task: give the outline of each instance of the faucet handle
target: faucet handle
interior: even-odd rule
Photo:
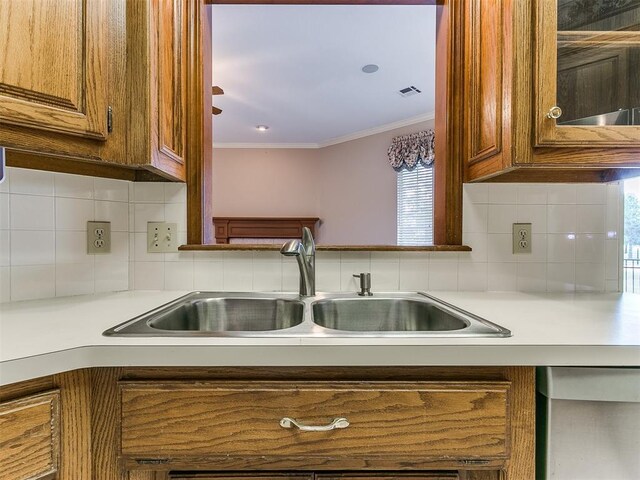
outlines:
[[[368,273],[353,274],[353,277],[360,279],[360,292],[358,292],[358,296],[372,296],[371,289],[371,274],[367,272]]]

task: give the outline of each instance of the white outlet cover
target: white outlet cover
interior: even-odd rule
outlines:
[[[157,222],[147,222],[147,253],[168,253],[177,252],[179,244],[177,228],[177,223]]]
[[[528,254],[532,253],[532,223],[514,223],[513,226],[512,232],[513,254]]]
[[[111,222],[103,222],[87,221],[87,254],[106,254],[111,253]]]

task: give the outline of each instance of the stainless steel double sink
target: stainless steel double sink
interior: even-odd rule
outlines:
[[[511,337],[511,331],[424,293],[418,292],[404,293],[400,292],[375,294],[369,298],[347,293],[321,294],[311,297],[302,297],[295,294],[265,293],[193,292],[176,300],[105,331],[104,335],[108,336],[243,337]]]

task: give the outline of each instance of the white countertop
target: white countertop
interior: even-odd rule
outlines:
[[[432,292],[434,296],[511,330],[511,338],[325,338],[292,337],[284,338],[257,338],[103,337],[102,331],[188,293],[183,291],[131,291],[0,304],[0,385],[79,368],[105,366],[251,366],[478,365],[640,366],[640,294],[545,294],[472,292]]]

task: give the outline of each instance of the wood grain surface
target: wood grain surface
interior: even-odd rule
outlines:
[[[55,390],[0,404],[0,478],[15,480],[34,480],[48,478],[57,472],[59,463],[59,392]]]
[[[120,384],[122,403],[121,445],[123,455],[130,457],[212,456],[245,457],[279,457],[288,456],[333,457],[346,455],[350,457],[385,456],[398,460],[413,458],[506,458],[509,453],[508,422],[508,383],[461,383],[451,382],[400,384],[340,384],[294,385],[283,383],[241,385],[181,382],[151,383],[124,382]],[[306,424],[323,425],[338,417],[345,417],[352,423],[348,428],[326,432],[304,432],[280,427],[279,422],[282,417],[290,417]]]
[[[107,39],[106,34],[107,2],[82,0],[63,2],[52,0],[29,2],[18,0],[5,0],[0,3],[0,37],[4,46],[0,51],[0,122],[98,139],[106,139],[106,116],[107,98],[106,89]]]

